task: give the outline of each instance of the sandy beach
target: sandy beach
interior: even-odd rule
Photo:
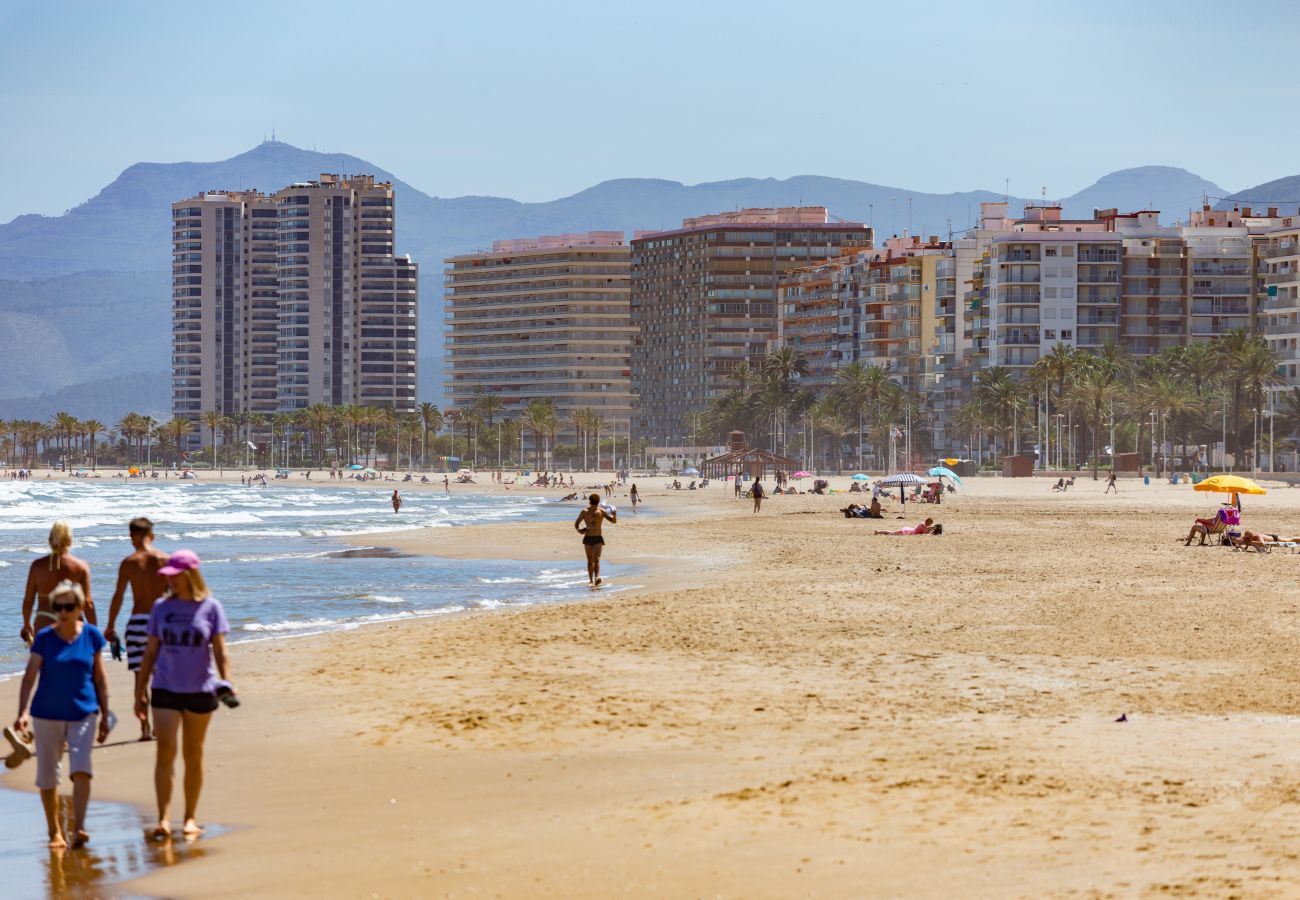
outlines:
[[[976,479],[938,508],[909,504],[905,520],[846,520],[835,510],[857,495],[774,497],[757,517],[721,483],[704,492],[664,492],[661,479],[639,482],[651,515],[633,517],[620,489],[620,523],[608,528],[606,560],[632,564],[638,589],[581,602],[394,623],[304,639],[237,644],[232,657],[244,707],[219,713],[210,731],[203,818],[235,830],[206,842],[204,856],[130,884],[129,892],[163,896],[1295,896],[1300,890],[1296,842],[1300,811],[1300,661],[1300,555],[1182,546],[1191,519],[1216,507],[1216,496],[1123,480],[1118,498],[1088,479],[1061,496],[1044,479]],[[579,540],[568,525],[518,523],[408,532],[368,542],[447,557],[581,560]],[[99,752],[95,796],[151,806],[152,746],[124,744]],[[1300,491],[1282,487],[1246,500],[1246,527],[1300,531]],[[946,525],[943,537],[872,537],[873,527],[911,524],[928,513]],[[115,709],[127,709],[126,670],[112,666]],[[0,703],[12,710],[17,682],[0,683]],[[27,768],[5,783],[27,786]]]

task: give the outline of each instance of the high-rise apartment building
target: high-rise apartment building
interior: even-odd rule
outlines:
[[[576,433],[570,416],[576,410],[591,408],[606,422],[605,436],[627,432],[633,409],[630,381],[630,348],[634,331],[630,314],[630,250],[622,232],[598,232],[495,241],[490,252],[460,255],[446,259],[446,395],[454,409],[469,409],[480,395],[493,394],[505,404],[500,415],[518,419],[529,400],[553,398],[559,413],[558,442],[572,441]],[[525,440],[533,439],[525,428]]]
[[[322,175],[319,181],[296,184],[269,197],[255,191],[208,192],[173,204],[173,413],[199,424],[203,412],[267,416],[316,404],[376,406],[412,412],[416,402],[416,359],[417,265],[394,255],[394,198],[391,184],[374,182],[371,176]]]
[[[173,412],[198,424],[203,412],[272,414],[277,410],[278,317],[277,268],[278,231],[275,204],[257,191],[209,192],[173,205]]]
[[[872,246],[872,229],[861,223],[831,221],[824,206],[745,210],[685,219],[678,230],[637,234],[632,243],[632,318],[638,329],[632,350],[632,381],[639,408],[637,435],[657,444],[682,444],[687,432],[686,413],[701,410],[729,388],[728,375],[743,362],[758,366],[777,332],[777,289],[779,280],[792,270]]]
[[[395,219],[394,193],[391,183],[376,183],[372,176],[322,175],[319,181],[296,184],[274,194],[280,235],[278,248],[280,339],[278,377],[279,409],[288,412],[319,403],[330,405],[352,404],[412,411],[416,407],[418,267],[408,258],[394,255]]]

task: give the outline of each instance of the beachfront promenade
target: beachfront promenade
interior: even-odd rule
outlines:
[[[772,497],[757,517],[719,481],[703,492],[666,492],[658,479],[635,479],[653,516],[633,517],[620,488],[618,525],[607,527],[606,561],[637,565],[640,590],[577,603],[388,624],[316,637],[235,645],[232,664],[245,705],[210,729],[204,816],[234,830],[206,843],[207,854],[130,885],[141,895],[488,896],[837,896],[1294,895],[1300,892],[1296,815],[1300,665],[1295,652],[1300,555],[1182,546],[1189,524],[1221,500],[1181,487],[1121,480],[1119,495],[1103,496],[1104,479],[1055,495],[1045,479],[974,478],[940,507],[911,505],[890,529],[933,515],[946,527],[942,537],[871,537],[877,523],[844,519],[836,509],[860,495]],[[556,560],[581,568],[581,545],[568,522],[468,526],[386,536],[382,543],[404,550],[464,557]],[[95,798],[149,804],[153,748],[123,745],[97,756]],[[1300,532],[1300,491],[1282,487],[1246,500],[1247,528]],[[124,669],[112,666],[115,709],[129,696]],[[0,702],[12,708],[16,681],[0,683]],[[379,504],[392,484],[370,485]],[[30,771],[5,782],[26,788]]]

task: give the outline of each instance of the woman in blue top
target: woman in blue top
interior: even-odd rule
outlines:
[[[73,847],[80,847],[90,839],[84,828],[92,775],[91,752],[96,736],[101,744],[108,736],[108,687],[101,654],[105,639],[97,627],[81,621],[86,599],[81,585],[65,579],[49,595],[56,623],[36,633],[20,690],[18,715],[13,726],[19,731],[34,730],[37,760],[36,781],[46,816],[50,848],[67,847],[59,813],[60,764],[65,743],[68,749],[73,790],[74,824]]]

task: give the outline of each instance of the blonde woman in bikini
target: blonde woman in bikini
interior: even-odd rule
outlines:
[[[593,492],[588,498],[589,506],[580,512],[574,522],[574,527],[583,537],[584,550],[586,555],[589,582],[592,587],[599,586],[602,582],[599,569],[604,540],[601,532],[604,520],[616,524],[616,512],[612,513],[601,506],[601,496]]]
[[[91,596],[90,573],[88,565],[68,552],[72,544],[72,533],[67,521],[55,521],[47,539],[52,552],[33,561],[29,570],[22,603],[22,628],[19,636],[30,646],[37,632],[56,623],[57,619],[51,607],[50,593],[60,582],[67,580],[79,585],[84,593],[83,616],[88,623],[97,624]]]

